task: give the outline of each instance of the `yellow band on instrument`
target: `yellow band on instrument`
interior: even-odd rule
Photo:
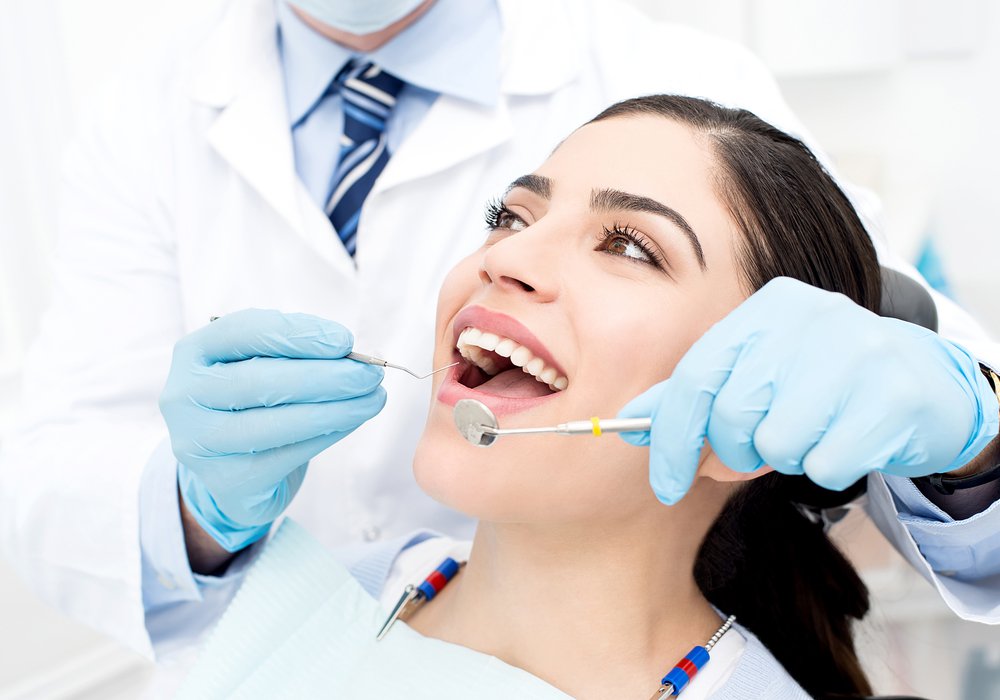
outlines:
[[[593,434],[596,436],[600,436],[602,433],[600,425],[600,419],[597,417],[592,417],[591,420],[593,427]]]

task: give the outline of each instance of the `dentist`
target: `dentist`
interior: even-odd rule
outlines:
[[[533,170],[568,132],[617,99],[654,92],[694,94],[746,108],[792,134],[806,136],[764,68],[740,47],[679,27],[650,22],[626,6],[602,0],[233,0],[211,5],[186,34],[130,71],[101,95],[67,161],[53,300],[26,370],[24,424],[7,446],[0,465],[0,533],[7,555],[40,594],[73,616],[150,655],[185,626],[180,610],[228,596],[276,517],[290,512],[330,546],[395,537],[419,526],[467,537],[469,522],[421,494],[406,467],[424,421],[426,385],[343,359],[354,348],[429,370],[434,303],[443,274],[482,240],[481,207],[514,177]],[[697,344],[679,373],[626,408],[653,412],[651,481],[663,501],[679,500],[697,472],[697,452],[715,426],[737,425],[741,443],[713,445],[733,469],[803,470],[825,485],[844,486],[869,473],[875,518],[897,546],[937,584],[949,605],[962,617],[998,622],[996,583],[1000,509],[991,470],[999,404],[977,362],[1000,362],[1000,351],[964,312],[938,296],[941,336],[920,333],[811,290],[779,284],[764,290]],[[912,478],[938,472],[976,476],[984,484],[938,497]],[[798,452],[774,454],[766,435],[794,434]],[[859,192],[854,203],[874,234],[876,206]],[[879,248],[883,265],[903,267],[889,251]],[[690,417],[677,408],[693,399],[699,410]]]

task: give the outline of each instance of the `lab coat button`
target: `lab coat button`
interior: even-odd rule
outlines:
[[[363,539],[367,542],[373,542],[381,538],[381,531],[379,527],[373,525],[364,529],[362,533]]]
[[[157,578],[159,583],[168,590],[174,590],[177,586],[177,585],[173,578],[167,574],[163,573],[159,573]]]

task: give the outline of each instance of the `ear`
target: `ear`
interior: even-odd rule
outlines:
[[[733,470],[726,466],[706,442],[702,450],[697,473],[697,477],[703,477],[720,482],[739,482],[752,480],[775,470],[766,465],[751,472],[741,472]]]

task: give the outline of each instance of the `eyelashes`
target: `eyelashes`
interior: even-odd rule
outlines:
[[[487,201],[484,212],[485,223],[488,230],[492,230],[499,227],[500,220],[500,216],[506,208],[499,198],[494,198]]]
[[[627,224],[616,223],[609,227],[603,226],[597,237],[596,250],[640,264],[645,264],[661,270],[666,270],[666,262],[656,246],[644,235]],[[484,214],[486,227],[489,231],[505,230],[515,232],[527,228],[528,224],[518,215],[509,209],[499,197],[487,201]]]
[[[485,210],[485,222],[488,230],[493,231],[500,229],[513,229],[512,224],[519,222],[526,227],[526,225],[520,217],[515,214],[498,198],[494,198],[487,202]]]
[[[664,270],[666,265],[665,261],[655,245],[650,242],[647,237],[627,224],[616,223],[611,227],[602,226],[602,231],[598,238],[598,244],[597,249],[619,257],[623,257],[638,263],[651,265],[657,269]]]

